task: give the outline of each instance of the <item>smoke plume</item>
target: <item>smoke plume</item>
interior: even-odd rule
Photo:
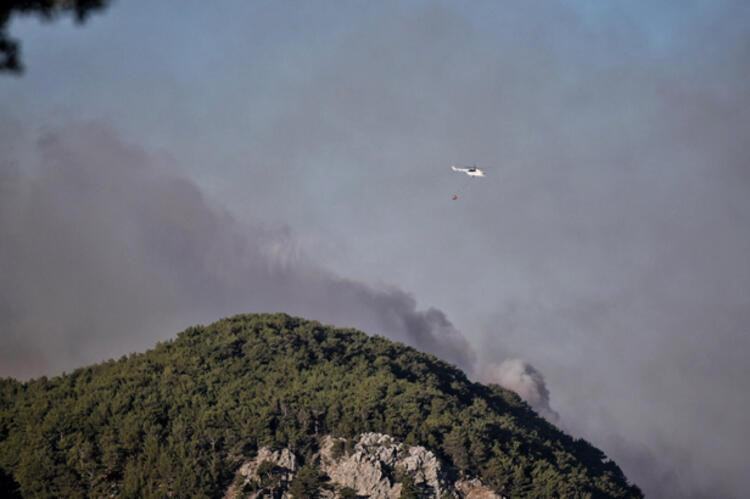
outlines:
[[[151,346],[156,339],[172,336],[178,328],[232,314],[251,311],[282,311],[341,325],[350,325],[410,344],[469,369],[474,357],[466,341],[441,311],[435,309],[419,310],[414,298],[397,288],[378,288],[339,277],[305,260],[287,230],[261,224],[250,214],[241,222],[210,202],[193,182],[179,175],[170,160],[122,142],[109,127],[96,123],[48,131],[27,151],[15,140],[16,155],[34,163],[20,170],[10,156],[4,156],[0,178],[0,263],[0,328],[4,335],[0,358],[1,374],[22,377],[52,373]]]
[[[507,389],[514,391],[542,416],[555,423],[559,420],[559,415],[550,407],[549,394],[544,378],[540,372],[527,362],[517,358],[505,360],[498,364],[488,364],[483,371],[483,380],[488,383],[495,383]]]

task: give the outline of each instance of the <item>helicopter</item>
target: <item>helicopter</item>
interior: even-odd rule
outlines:
[[[461,172],[473,177],[485,177],[485,174],[483,170],[474,165],[470,167],[462,167],[454,165],[451,165],[451,169],[456,172]]]

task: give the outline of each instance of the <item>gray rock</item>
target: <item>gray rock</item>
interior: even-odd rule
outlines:
[[[457,481],[454,486],[458,494],[458,496],[467,499],[507,499],[507,498],[496,493],[491,489],[483,485],[481,481],[475,478],[476,479],[461,480]]]
[[[407,446],[388,435],[377,433],[363,433],[348,452],[336,452],[346,445],[346,440],[328,435],[322,438],[318,456],[320,470],[330,478],[331,490],[321,490],[321,498],[335,499],[342,487],[351,487],[358,495],[375,499],[398,499],[403,485],[396,480],[400,473],[408,474],[421,492],[420,497],[439,499],[455,498],[478,499],[504,499],[479,480],[464,478],[453,483],[449,478],[440,460],[429,450],[421,446]],[[256,457],[243,463],[238,471],[236,481],[226,492],[225,499],[253,498],[260,497],[258,492],[243,493],[242,489],[247,484],[259,481],[258,468],[265,460],[273,463],[277,468],[281,490],[286,491],[298,468],[296,457],[287,449],[273,451],[267,448],[261,448]],[[292,497],[284,492],[282,498]]]
[[[271,462],[276,468],[276,475],[278,479],[280,487],[285,489],[293,479],[298,468],[296,456],[288,449],[277,450],[275,451],[263,446],[258,452],[256,457],[243,463],[237,472],[235,482],[225,491],[224,499],[238,499],[242,498],[253,499],[262,495],[261,493],[254,492],[247,494],[243,494],[243,488],[247,485],[253,482],[259,483],[261,478],[258,474],[258,470],[264,462]]]

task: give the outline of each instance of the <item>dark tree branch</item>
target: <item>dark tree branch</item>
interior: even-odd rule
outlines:
[[[90,14],[107,6],[111,0],[0,0],[0,72],[10,72],[18,74],[24,69],[20,57],[20,42],[8,35],[8,25],[14,15],[35,15],[45,20],[51,21],[63,14],[71,13],[79,23],[84,22]]]

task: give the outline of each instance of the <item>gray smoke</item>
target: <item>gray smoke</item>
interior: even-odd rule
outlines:
[[[520,396],[543,417],[554,423],[559,420],[559,416],[550,406],[549,392],[542,374],[530,364],[521,359],[507,359],[498,364],[494,363],[485,366],[482,371],[482,378],[484,382],[497,384],[516,393]]]
[[[21,377],[52,373],[151,346],[156,340],[172,336],[179,328],[232,314],[253,311],[283,311],[385,335],[469,368],[474,357],[466,341],[439,309],[419,310],[413,297],[395,288],[378,288],[338,277],[304,259],[288,230],[260,225],[251,213],[242,223],[209,201],[194,183],[178,174],[170,160],[121,142],[111,129],[99,123],[48,131],[27,150],[19,136],[12,147],[5,143],[0,178],[0,281],[0,328],[3,332],[0,374]],[[14,157],[26,159],[22,174]]]

